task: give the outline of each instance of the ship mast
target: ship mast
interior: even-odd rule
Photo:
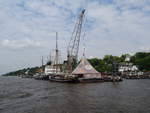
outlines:
[[[44,72],[44,66],[43,55],[41,61],[42,59],[42,72]]]
[[[59,66],[58,68],[59,63],[58,65],[59,55],[58,51],[59,53],[58,48],[58,42],[57,44],[58,38],[58,33],[56,31],[56,42],[55,55],[55,64],[54,64],[56,68],[56,74],[58,71]]]

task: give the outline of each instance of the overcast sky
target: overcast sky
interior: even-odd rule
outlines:
[[[78,15],[84,7],[86,10],[86,15],[85,22],[83,31],[86,33],[84,40],[81,36],[80,57],[82,53],[84,45],[86,49],[86,57],[98,57],[102,58],[105,54],[120,55],[126,53],[134,53],[138,51],[148,51],[150,48],[150,0],[0,0],[0,73],[3,73],[19,69],[26,67],[37,66],[41,65],[41,56],[44,56],[46,62],[46,58],[49,54],[55,47],[55,32],[58,32],[59,43],[59,47],[62,54],[63,59],[66,55],[66,49],[73,30],[74,25]]]

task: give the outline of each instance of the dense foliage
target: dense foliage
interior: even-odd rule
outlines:
[[[136,65],[137,65],[140,70],[143,71],[150,71],[150,53],[143,52],[139,52],[137,53],[133,56],[131,58],[131,62],[132,62]]]

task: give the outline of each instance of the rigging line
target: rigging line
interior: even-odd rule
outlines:
[[[77,28],[78,20],[78,16],[75,22],[75,25],[73,29],[73,31],[71,35],[71,38],[69,42],[69,47],[68,45],[67,51],[69,51],[71,47],[71,45],[73,42],[72,41],[74,37],[73,38],[76,28]]]
[[[84,19],[85,21],[83,27],[84,28],[83,31],[83,57],[85,57],[85,53],[86,45],[85,41],[86,33],[86,27],[87,19],[84,15]]]

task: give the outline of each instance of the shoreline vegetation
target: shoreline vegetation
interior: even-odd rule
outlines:
[[[150,70],[150,52],[138,52],[133,55],[132,56],[128,54],[124,54],[120,56],[105,55],[102,59],[98,58],[94,58],[88,59],[91,64],[96,70],[100,72],[111,73],[113,70],[113,65],[111,65],[115,62],[117,64],[124,62],[130,62],[132,63],[138,67],[139,71],[145,72],[149,72]],[[5,74],[1,75],[4,76],[18,76],[26,73],[27,71],[29,75],[33,75],[38,72],[36,71],[42,68],[42,66],[38,66],[36,67],[26,68],[19,70],[11,72],[9,72]],[[130,56],[130,61],[125,61],[125,60],[127,56]],[[44,64],[43,66],[45,66]]]

